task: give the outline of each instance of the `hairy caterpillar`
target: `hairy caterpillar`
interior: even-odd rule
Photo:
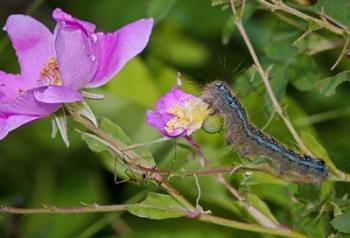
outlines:
[[[245,110],[226,84],[220,81],[216,81],[207,85],[203,91],[202,98],[214,112],[219,114],[223,119],[227,132],[227,136],[226,140],[227,144],[232,144],[236,146],[240,154],[244,157],[265,157],[269,159],[268,171],[290,182],[305,183],[315,183],[319,184],[327,178],[328,174],[327,168],[323,160],[315,159],[307,155],[297,153],[289,149],[272,138],[264,134],[257,128],[251,125],[248,120]]]

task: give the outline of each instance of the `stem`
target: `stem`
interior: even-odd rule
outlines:
[[[330,22],[325,18],[320,19],[315,17],[310,16],[291,7],[290,7],[282,2],[282,0],[274,0],[274,4],[266,0],[257,0],[261,5],[270,10],[273,11],[277,10],[285,12],[300,18],[308,22],[313,22],[325,29],[335,34],[343,36],[345,34],[350,32],[346,29],[342,28]]]
[[[301,139],[299,135],[289,119],[284,115],[283,110],[275,96],[269,81],[268,76],[268,72],[263,69],[255,51],[242,23],[241,18],[238,14],[234,4],[234,0],[230,0],[231,4],[232,11],[235,17],[235,21],[234,22],[242,37],[246,45],[256,67],[256,68],[262,79],[269,96],[272,102],[274,109],[279,116],[284,122],[293,137],[299,146],[302,151],[311,155],[311,153],[304,144]],[[264,1],[260,0],[258,1]]]
[[[234,221],[223,218],[217,217],[212,215],[202,214],[199,218],[199,220],[227,227],[234,228],[242,230],[251,231],[262,233],[287,237],[300,238],[306,238],[308,237],[300,233],[284,228],[267,228],[250,224]]]
[[[25,208],[3,207],[0,208],[0,213],[23,214],[21,215],[30,214],[77,214],[86,213],[109,212],[113,212],[124,211],[128,210],[128,206],[137,206],[141,208],[150,208],[162,210],[166,210],[163,208],[140,204],[135,204],[131,205],[94,205],[86,207],[74,208],[60,208],[56,207],[36,208]],[[296,232],[294,232],[286,228],[278,227],[280,228],[267,228],[255,225],[226,219],[206,214],[201,214],[198,218],[198,220],[227,227],[243,230],[268,234],[283,236],[288,237],[292,237],[305,238],[306,236]],[[183,212],[185,216],[187,212],[180,210],[176,210],[176,212]]]
[[[124,211],[128,209],[128,205],[91,205],[91,206],[76,208],[60,208],[52,206],[48,206],[41,208],[17,208],[4,206],[0,207],[0,213],[22,214],[78,214],[85,213],[106,212]]]

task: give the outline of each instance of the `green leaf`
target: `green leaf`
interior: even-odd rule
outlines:
[[[337,74],[337,75],[326,78],[317,83],[317,87],[320,93],[326,96],[332,96],[335,92],[336,88],[342,83],[350,80],[350,71],[344,71],[342,72]]]
[[[285,94],[288,83],[288,78],[286,72],[286,67],[281,65],[274,65],[270,73],[270,84],[276,97],[278,101],[282,101],[281,100]],[[269,97],[267,90],[264,94],[264,106],[267,111],[271,111],[272,106],[272,102],[270,96]]]
[[[221,41],[222,39],[222,44],[226,45],[228,44],[231,37],[236,28],[234,23],[234,19],[233,16],[230,16],[227,21],[222,30]]]
[[[84,132],[78,131],[81,135],[82,138],[86,143],[90,149],[91,150],[94,152],[98,153],[109,150],[108,149],[108,145],[109,146],[108,142],[107,142],[92,134]]]
[[[275,184],[284,185],[288,185],[288,182],[287,182],[272,175],[266,173],[258,172],[253,173],[253,174],[246,177],[241,181],[241,185],[250,185],[269,184]]]
[[[58,130],[60,133],[61,137],[63,140],[66,146],[69,147],[70,144],[67,132],[67,119],[65,110],[62,107],[59,111],[55,112],[54,117],[55,122],[57,126]],[[54,136],[54,133],[53,134]]]
[[[292,57],[292,62],[288,69],[287,69],[289,81],[299,90],[302,91],[307,91],[315,89],[315,83],[320,79],[321,75],[320,71],[316,64],[315,60],[311,57],[310,57],[303,55],[299,55],[293,58]]]
[[[185,215],[186,209],[182,206],[169,195],[157,193],[150,192],[145,200],[138,204],[128,206],[128,211],[132,214],[139,217],[154,219],[158,220],[163,219],[180,217]]]
[[[315,137],[308,133],[301,132],[301,137],[304,143],[317,158],[320,159],[324,160],[327,166],[330,170],[332,172],[336,174],[337,172],[337,168],[329,157],[326,150],[325,149],[316,139]]]
[[[126,134],[123,130],[123,129],[119,127],[119,126],[108,119],[106,118],[101,118],[100,121],[100,128],[112,136],[116,139],[122,142],[127,145],[129,145],[133,142],[131,140]]]
[[[346,234],[350,233],[350,210],[346,210],[345,212],[331,220],[331,225],[332,223],[333,228],[340,232],[346,233]]]
[[[259,198],[259,197],[252,193],[248,193],[248,194],[247,198],[250,203],[253,207],[257,209],[273,221],[277,224],[279,223],[272,213],[271,211],[265,202]]]
[[[149,4],[147,11],[147,16],[149,17],[153,17],[156,23],[157,23],[163,19],[165,17],[166,17],[172,8],[174,4],[177,0],[151,0],[151,2]]]

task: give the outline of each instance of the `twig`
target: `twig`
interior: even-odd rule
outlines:
[[[291,7],[290,7],[282,2],[282,0],[276,0],[272,3],[266,0],[257,0],[261,5],[268,9],[272,11],[276,11],[277,10],[289,13],[290,14],[300,18],[308,22],[313,22],[320,26],[321,27],[335,34],[343,36],[344,34],[349,33],[348,29],[345,29],[330,22],[329,22],[327,18],[321,18],[321,19],[314,17],[310,16]]]
[[[119,211],[123,211],[127,210],[128,206],[129,205],[99,205],[95,206],[90,206],[75,208],[62,208],[51,206],[47,206],[40,208],[19,208],[3,206],[0,207],[0,213],[22,214],[74,214],[89,213],[104,212]]]

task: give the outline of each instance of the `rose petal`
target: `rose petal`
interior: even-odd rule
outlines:
[[[40,22],[29,16],[21,15],[11,15],[7,20],[4,29],[8,34],[16,51],[17,57],[18,57],[21,69],[21,73],[23,77],[23,82],[28,86],[25,88],[31,88],[36,86],[37,82],[40,78],[40,72],[43,68],[44,65],[50,57],[54,57],[55,55],[53,44],[53,36],[49,30],[42,24]]]
[[[12,101],[16,99],[20,92],[26,90],[26,88],[24,84],[23,85],[22,77],[19,75],[7,74],[1,71],[0,72],[0,103],[4,103]]]
[[[34,94],[35,90],[30,90],[23,93],[19,96],[14,101],[7,103],[1,103],[0,106],[0,113],[7,114],[19,114],[23,115],[42,116],[46,116],[56,111],[61,105],[62,104],[51,104],[43,103],[38,101],[34,98]]]
[[[46,87],[41,87],[34,91],[34,96],[37,101],[45,103],[71,103],[79,101],[83,101],[84,99],[80,92],[76,91],[73,89],[61,86],[50,86]]]
[[[176,137],[182,135],[185,131],[185,130],[178,128],[171,132],[169,132],[165,129],[167,125],[167,122],[171,120],[173,117],[172,115],[168,114],[164,114],[154,111],[149,111],[148,109],[146,116],[146,123],[155,128],[159,130],[159,132],[165,136],[170,137]]]
[[[196,97],[192,95],[187,93],[186,93],[174,86],[171,90],[171,91],[166,94],[160,98],[157,102],[155,106],[155,110],[161,113],[167,113],[169,108],[173,107],[175,105],[182,105],[187,101]]]
[[[8,116],[0,116],[0,141],[8,135],[8,133],[24,124],[28,123],[32,121],[40,118],[39,116],[23,115],[12,115]]]
[[[153,19],[149,18],[136,21],[125,26],[113,33],[97,33],[97,41],[95,45],[96,56],[99,63],[98,69],[92,81],[89,83],[88,87],[98,87],[108,82],[128,61],[142,51],[148,43],[153,24]]]

